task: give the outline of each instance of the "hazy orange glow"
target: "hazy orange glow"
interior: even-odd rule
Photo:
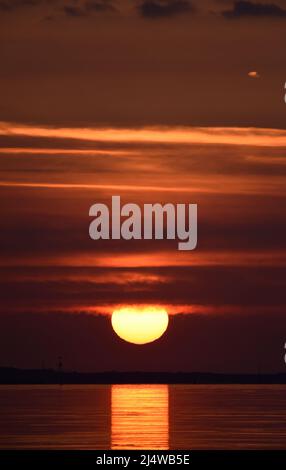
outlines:
[[[114,310],[111,320],[113,329],[120,338],[128,342],[140,345],[152,342],[161,337],[166,330],[169,322],[168,314],[165,308],[154,306],[133,306],[131,307],[124,307]]]
[[[6,188],[17,188],[61,190],[96,190],[94,189],[127,192],[167,193],[204,194],[251,194],[278,195],[285,194],[285,180],[284,176],[275,176],[275,179],[269,178],[269,175],[257,177],[245,176],[234,176],[227,178],[224,176],[216,176],[215,182],[212,176],[206,176],[202,178],[192,175],[191,186],[187,186],[187,181],[182,173],[176,179],[181,182],[179,187],[175,187],[172,177],[168,180],[169,186],[161,185],[159,181],[156,185],[148,184],[136,185],[127,179],[125,184],[119,183],[117,179],[108,184],[99,184],[95,183],[85,175],[85,181],[75,183],[72,179],[68,181],[38,181],[38,182],[10,180],[0,180],[0,187]],[[262,165],[269,165],[269,161],[265,160]],[[279,163],[276,158],[275,165]]]
[[[6,122],[0,122],[0,135],[22,135],[36,137],[86,139],[97,142],[143,142],[185,144],[192,144],[196,143],[205,144],[222,144],[260,146],[273,146],[278,147],[286,145],[286,134],[284,130],[262,128],[260,129],[248,127],[243,128],[233,127],[156,127],[130,128],[69,128],[65,127],[59,128],[51,127],[29,126],[22,124],[17,124]]]
[[[25,257],[9,259],[4,258],[0,260],[0,267],[9,267],[18,266],[20,261],[24,265],[36,267],[39,266],[76,267],[80,268],[91,267],[134,268],[146,267],[150,268],[159,267],[186,266],[234,266],[238,267],[257,266],[257,264],[267,267],[276,266],[286,266],[286,251],[270,250],[267,252],[259,251],[250,253],[246,251],[238,251],[236,252],[224,251],[216,253],[212,252],[195,253],[187,254],[173,250],[173,252],[154,252],[143,254],[127,254],[109,257],[104,254],[97,254],[76,253],[72,256],[55,256]],[[179,258],[176,254],[179,253]]]
[[[125,151],[108,149],[109,150],[99,149],[101,150],[95,149],[85,149],[77,148],[73,149],[51,148],[40,148],[20,147],[16,148],[4,147],[0,149],[0,154],[21,154],[42,155],[40,154],[49,155],[79,155],[77,154],[84,155],[108,155],[121,156],[132,155],[136,155],[136,151],[128,151],[127,149],[123,150]]]

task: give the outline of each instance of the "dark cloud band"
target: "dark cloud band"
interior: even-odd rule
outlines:
[[[138,5],[138,10],[141,16],[145,18],[151,18],[151,19],[171,17],[186,13],[194,13],[195,9],[191,3],[187,0],[144,0]]]
[[[232,9],[224,11],[222,14],[225,18],[232,19],[247,17],[260,18],[264,17],[279,18],[286,18],[286,10],[277,5],[272,3],[270,4],[256,3],[249,1],[235,1]]]

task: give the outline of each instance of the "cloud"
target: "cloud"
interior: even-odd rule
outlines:
[[[277,147],[285,147],[286,143],[286,130],[274,129],[231,127],[157,127],[142,127],[138,129],[133,128],[75,127],[61,127],[35,126],[17,123],[18,124],[0,121],[0,136],[27,137],[39,138],[62,139],[78,139],[86,143],[86,141],[99,143],[120,144],[173,144],[187,145],[192,144],[225,144],[242,146]]]
[[[63,7],[63,11],[67,16],[74,17],[78,17],[85,16],[86,14],[85,10],[82,8],[77,6],[71,5],[66,5]]]
[[[42,3],[37,0],[1,0],[0,3],[0,10],[5,11],[10,11],[15,9],[19,7],[32,6],[34,6],[40,3]]]
[[[0,11],[6,12],[10,12],[15,10],[19,8],[39,6],[44,4],[48,5],[50,4],[60,8],[60,9],[66,16],[73,17],[80,17],[89,15],[93,12],[97,12],[114,11],[115,9],[112,4],[112,0],[87,0],[83,1],[77,0],[67,2],[52,0],[0,0]],[[50,20],[54,18],[51,14],[45,18]]]
[[[275,4],[271,3],[267,4],[259,3],[254,3],[250,1],[235,1],[232,9],[230,10],[223,11],[222,14],[225,18],[232,19],[247,17],[256,17],[258,18],[263,17],[282,18],[286,18],[286,10]]]
[[[89,0],[85,2],[84,7],[87,12],[91,12],[94,11],[99,12],[110,11],[114,11],[116,10],[114,6],[113,5],[111,0]]]
[[[188,13],[194,13],[195,9],[191,3],[187,0],[144,0],[138,5],[138,10],[141,16],[145,18],[149,18],[154,19],[158,18],[171,17],[175,16],[179,14]]]
[[[65,5],[62,9],[64,13],[68,16],[73,17],[80,17],[87,16],[95,12],[99,12],[115,11],[115,7],[112,4],[112,0],[88,0],[84,2],[76,5],[74,4],[69,4]]]

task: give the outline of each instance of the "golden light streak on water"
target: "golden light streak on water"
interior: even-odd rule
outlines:
[[[169,449],[169,408],[168,385],[143,385],[112,385],[111,398],[111,449]]]

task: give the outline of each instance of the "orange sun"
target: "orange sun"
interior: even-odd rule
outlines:
[[[167,329],[169,320],[168,314],[165,308],[154,306],[136,306],[124,307],[116,309],[113,313],[111,320],[113,329],[120,338],[128,342],[140,345],[152,342],[160,338]]]

